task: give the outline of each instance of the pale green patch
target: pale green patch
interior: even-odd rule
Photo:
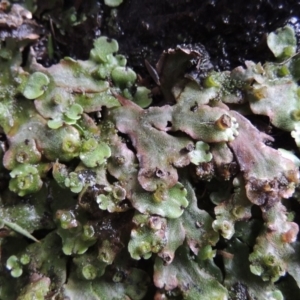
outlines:
[[[43,182],[41,181],[38,169],[32,165],[24,164],[14,168],[12,172],[10,172],[11,179],[9,183],[9,189],[14,192],[18,194],[20,196],[24,196],[28,194],[37,192],[42,186]]]
[[[12,277],[16,278],[21,276],[23,272],[22,267],[18,258],[14,255],[13,255],[9,257],[6,263],[6,267],[10,272]]]
[[[189,156],[192,163],[196,165],[199,165],[200,163],[207,162],[211,161],[212,157],[212,155],[209,151],[210,148],[208,144],[204,142],[200,141],[199,140],[196,144],[195,149],[189,153]]]
[[[76,120],[80,119],[82,112],[83,114],[83,109],[80,105],[75,103],[76,104],[73,104],[70,108],[65,114],[66,117],[72,120]]]
[[[105,5],[106,5],[110,7],[116,7],[123,3],[123,0],[104,0]]]
[[[70,188],[70,190],[74,193],[80,193],[83,188],[83,183],[81,179],[80,181],[78,174],[74,172],[71,172],[67,178],[65,180],[65,186]]]
[[[119,48],[117,41],[113,39],[110,39],[106,37],[100,37],[94,41],[94,49],[91,50],[90,54],[92,59],[96,61],[96,62],[100,62],[104,63],[108,62],[112,55],[112,54],[117,52]]]
[[[135,72],[130,68],[126,67],[118,66],[112,70],[111,75],[112,79],[116,85],[122,88],[128,87],[132,85],[136,80],[137,76]]]
[[[289,26],[285,26],[285,27],[279,29],[274,32],[270,33],[267,38],[267,42],[268,46],[273,53],[275,57],[286,58],[290,57],[295,54],[296,50],[297,42],[294,30],[293,28]]]
[[[26,98],[31,100],[39,97],[44,94],[50,81],[48,77],[48,76],[43,73],[39,72],[34,72],[36,73],[31,74],[28,80],[24,89],[23,94]]]
[[[137,192],[133,194],[132,201],[133,206],[139,211],[143,213],[154,214],[164,217],[171,218],[171,219],[180,217],[183,213],[185,208],[187,207],[189,203],[187,197],[187,191],[183,185],[179,182],[169,189],[162,186],[158,187],[155,192],[151,193],[143,192]]]
[[[95,144],[94,147],[93,147],[88,150],[84,150],[88,148],[87,143],[92,143],[90,139],[89,141],[86,141],[83,145],[83,151],[80,152],[80,158],[86,167],[94,168],[93,167],[99,166],[106,162],[106,161],[111,155],[111,150],[109,146],[106,143],[102,142]]]
[[[151,91],[145,87],[141,86],[137,87],[137,89],[135,95],[134,93],[133,101],[141,107],[144,108],[148,107],[152,102]]]

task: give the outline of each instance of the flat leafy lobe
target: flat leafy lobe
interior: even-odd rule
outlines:
[[[299,243],[295,243],[298,235],[299,229],[297,224],[288,220],[285,206],[281,203],[276,203],[272,208],[267,211],[263,211],[263,217],[265,224],[263,229],[257,238],[252,252],[249,257],[250,267],[252,273],[261,277],[265,281],[270,281],[275,282],[288,271],[295,279],[299,287],[300,284],[299,277],[300,266],[298,262],[297,264],[294,257],[299,253]]]
[[[125,134],[128,134],[137,152],[137,157],[139,161],[140,167],[138,175],[138,179],[142,187],[148,191],[154,191],[161,186],[168,188],[174,186],[178,180],[178,174],[175,167],[182,167],[187,165],[190,161],[186,151],[185,150],[191,141],[188,137],[175,137],[167,133],[168,120],[171,120],[171,113],[172,109],[170,106],[156,107],[144,110],[132,102],[121,97],[117,97],[123,106],[119,109],[113,110],[113,118],[119,131]]]
[[[192,163],[196,165],[203,162],[208,162],[212,159],[212,155],[209,151],[209,146],[208,144],[201,141],[198,141],[196,144],[195,149],[189,153],[190,158]]]
[[[264,88],[263,95],[262,99],[250,101],[250,106],[253,113],[258,114],[265,115],[269,117],[272,123],[277,127],[284,130],[289,131],[293,130],[296,122],[299,121],[297,116],[297,112],[300,111],[299,99],[297,93],[298,86],[295,82],[289,81],[279,81],[275,85],[273,79],[261,85],[260,88]]]
[[[109,59],[112,54],[117,52],[119,48],[117,41],[113,39],[110,39],[106,37],[103,36],[94,41],[94,48],[91,52],[91,58],[97,61],[97,60],[101,62],[108,62]]]
[[[216,206],[214,210],[215,211],[216,219],[212,225],[216,231],[221,233],[223,237],[227,239],[231,239],[235,231],[234,228],[235,222],[237,221],[250,219],[251,215],[251,211],[252,203],[247,199],[244,181],[240,176],[234,179],[233,182],[234,191],[232,195],[227,199]]]
[[[274,32],[272,32],[268,35],[267,39],[267,43],[270,49],[273,53],[275,57],[279,57],[284,58],[291,56],[295,53],[297,44],[297,41],[294,30],[291,26],[286,26],[282,28],[280,28]]]
[[[22,291],[17,299],[18,300],[30,300],[32,299],[41,300],[45,299],[50,290],[50,286],[51,282],[50,278],[46,277],[43,277],[39,279],[33,282],[32,282],[23,288]]]
[[[20,233],[25,234],[15,229],[23,229],[23,230],[31,233],[37,230],[44,229],[52,229],[55,227],[53,221],[48,218],[45,213],[47,211],[48,207],[46,203],[47,194],[47,190],[43,187],[40,191],[28,197],[26,201],[20,201],[20,199],[17,195],[13,193],[8,190],[2,193],[2,197],[0,203],[1,207],[0,212],[0,216],[1,220],[4,220],[4,223],[9,223],[10,228]],[[17,225],[16,228],[12,228],[13,224]]]
[[[111,150],[111,156],[108,160],[107,164],[107,168],[110,174],[116,178],[126,186],[127,192],[127,196],[133,193],[132,187],[136,184],[136,179],[138,171],[138,163],[137,159],[135,155],[127,146],[121,139],[117,134],[111,134],[109,142]]]
[[[91,300],[112,299],[120,299],[129,300],[131,299],[142,300],[146,294],[149,282],[149,278],[147,274],[142,270],[135,268],[127,268],[127,270],[120,269],[120,274],[126,274],[126,276],[123,280],[123,275],[121,275],[121,280],[114,282],[113,279],[117,279],[117,276],[110,278],[102,278],[91,281],[81,280],[73,273],[70,276],[67,283],[64,286],[64,296],[70,299],[74,299],[83,300],[87,299]]]
[[[165,264],[171,264],[174,258],[176,249],[185,242],[196,256],[202,248],[208,245],[215,245],[219,238],[219,234],[212,229],[213,218],[205,211],[197,208],[197,199],[195,193],[190,184],[184,179],[183,184],[187,192],[187,199],[189,199],[189,204],[180,218],[172,219],[167,219],[167,225],[165,229],[165,234],[166,243],[162,249],[160,250],[158,255],[164,260]]]
[[[94,70],[97,68],[97,64],[92,61],[77,61],[66,58],[56,65],[46,68],[39,64],[33,62],[33,69],[37,71],[36,73],[43,74],[49,77],[50,82],[47,90],[40,99],[35,100],[35,105],[38,112],[46,119],[61,119],[63,114],[70,115],[70,107],[76,105],[80,105],[84,112],[92,112],[101,110],[102,106],[110,107],[119,106],[118,102],[112,95],[109,89],[109,83],[106,81],[96,79],[93,74]],[[35,99],[38,97],[34,97],[31,99]]]
[[[153,253],[157,253],[162,249],[166,242],[165,234],[166,228],[166,219],[158,216],[150,216],[137,213],[133,218],[133,222],[135,225],[131,232],[131,236],[130,240],[128,244],[128,250],[132,258],[138,260],[141,258],[147,259],[151,257]]]
[[[43,95],[50,81],[48,77],[48,76],[43,73],[39,72],[34,72],[34,73],[30,75],[23,92],[23,95],[28,99],[35,99]]]
[[[238,239],[233,239],[229,244],[225,251],[230,254],[235,254],[232,256],[230,255],[224,256],[225,276],[224,284],[229,291],[230,296],[234,299],[240,299],[236,297],[245,297],[243,299],[247,299],[249,295],[253,299],[257,298],[262,300],[277,299],[284,299],[275,297],[277,293],[281,294],[274,284],[269,282],[264,281],[250,272],[248,261],[249,249],[248,244],[243,243]]]
[[[226,108],[226,106],[222,107],[213,107],[206,105],[195,106],[195,104],[188,105],[184,102],[179,102],[177,105],[173,106],[172,117],[172,130],[176,131],[179,130],[186,133],[194,139],[203,141],[207,143],[225,142],[232,141],[238,134],[238,124],[236,120]]]
[[[137,152],[137,157],[140,164],[138,179],[142,187],[148,191],[155,191],[159,186],[172,187],[178,180],[178,175],[175,167],[183,167],[189,164],[192,158],[188,149],[192,142],[190,139],[184,136],[174,136],[168,133],[181,131],[198,140],[202,140],[206,142],[223,142],[232,141],[238,134],[238,125],[234,117],[230,117],[230,112],[225,108],[203,105],[194,109],[182,102],[180,102],[172,107],[168,106],[158,107],[152,107],[146,110],[142,109],[132,102],[120,96],[116,96],[123,106],[114,110],[112,116],[118,130],[125,134],[128,134]]]
[[[181,246],[177,251],[176,256],[172,263],[172,264],[165,266],[162,259],[158,258],[156,259],[154,267],[154,282],[155,286],[162,290],[160,293],[167,293],[178,288],[182,299],[198,299],[209,300],[213,299],[220,300],[227,300],[228,298],[227,290],[210,274],[203,269],[201,269],[197,263],[189,256],[189,249],[185,246]]]
[[[67,276],[66,269],[67,257],[62,254],[61,245],[58,236],[54,230],[46,236],[40,243],[36,243],[32,244],[23,252],[30,257],[30,261],[28,264],[28,269],[33,273],[41,272],[43,274],[47,277],[51,277],[52,282],[53,284],[54,280],[58,287],[62,286],[66,280]]]
[[[158,215],[172,219],[173,218],[178,218],[183,214],[184,210],[188,205],[188,199],[186,198],[187,192],[183,185],[179,182],[169,189],[165,189],[164,187],[158,187],[156,191],[153,193],[142,191],[137,191],[133,193],[131,201],[133,206],[139,211],[143,213],[157,214]]]
[[[89,247],[96,243],[96,239],[94,230],[93,226],[87,223],[83,225],[76,219],[74,212],[65,210],[58,210],[56,213],[56,218],[59,225],[57,230],[57,234],[62,238],[62,242],[63,246],[62,249],[65,255],[79,254],[83,254],[87,251]]]
[[[246,64],[246,69],[242,67],[238,67],[232,71],[232,76],[248,84],[246,92],[246,97],[249,102],[251,110],[254,114],[265,115],[269,117],[272,124],[277,127],[283,130],[290,131],[294,130],[295,124],[299,122],[299,118],[298,114],[300,110],[298,91],[298,86],[292,77],[289,70],[290,66],[288,62],[283,65],[271,63],[267,63],[262,65],[247,61]],[[282,72],[282,68],[286,69],[287,74],[283,76],[278,76],[278,73]],[[249,85],[250,82],[252,82],[250,86]]]
[[[200,249],[208,244],[211,245],[215,245],[219,239],[219,235],[213,230],[212,225],[213,220],[211,216],[205,211],[198,208],[197,203],[197,199],[194,191],[190,183],[183,181],[184,186],[187,190],[187,197],[189,200],[189,205],[186,209],[181,219],[177,221],[181,222],[184,229],[187,243],[192,251],[197,255],[199,250]]]
[[[280,201],[282,197],[287,198],[293,194],[295,186],[298,182],[298,168],[291,160],[284,158],[279,151],[267,146],[264,142],[271,139],[270,137],[260,132],[245,118],[236,112],[232,112],[240,125],[239,135],[235,140],[229,143],[229,146],[232,150],[238,162],[240,169],[243,173],[246,184],[246,191],[248,199],[253,203],[261,206],[262,205],[269,207]]]

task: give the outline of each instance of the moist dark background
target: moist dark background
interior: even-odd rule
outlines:
[[[163,50],[174,47],[178,44],[188,43],[193,44],[203,44],[209,53],[212,61],[217,70],[231,69],[241,64],[247,59],[263,62],[267,59],[272,59],[272,55],[268,50],[265,43],[267,33],[289,23],[295,27],[298,37],[300,37],[300,1],[292,0],[281,1],[275,0],[250,0],[246,1],[228,0],[126,0],[115,11],[104,5],[102,1],[68,0],[70,1],[61,1],[65,9],[75,5],[78,14],[85,13],[88,17],[86,21],[79,25],[68,29],[65,35],[61,36],[59,30],[55,30],[55,19],[57,15],[53,16],[55,35],[55,59],[49,60],[45,52],[40,54],[40,61],[47,65],[54,63],[62,57],[66,55],[81,59],[86,59],[92,46],[93,39],[101,35],[106,35],[117,39],[120,45],[120,52],[126,55],[129,59],[128,64],[138,72],[145,73],[144,60],[147,59],[151,64],[155,64]],[[37,21],[42,23],[47,33],[51,31],[48,21],[43,21],[43,17],[49,12],[43,9],[43,1],[38,0],[39,11],[36,17]],[[65,11],[62,11],[61,20]]]
[[[211,0],[205,1],[193,0],[189,1],[181,0],[148,0],[144,1],[134,0],[125,0],[124,6],[120,8],[120,23],[125,35],[118,38],[122,48],[134,58],[135,53],[155,60],[162,50],[180,43],[202,43],[207,49],[216,68],[221,70],[230,69],[242,63],[245,59],[260,60],[264,61],[269,53],[266,48],[265,38],[267,33],[287,23],[293,24],[296,28],[297,34],[300,34],[299,25],[300,1],[285,1],[253,0],[245,1],[223,0]]]

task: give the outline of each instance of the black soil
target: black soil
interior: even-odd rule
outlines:
[[[131,65],[142,67],[145,58],[154,63],[162,50],[184,43],[202,43],[207,49],[216,68],[220,70],[230,69],[243,63],[245,59],[258,60],[264,61],[268,55],[265,40],[267,33],[287,23],[293,24],[297,29],[297,34],[300,35],[299,27],[300,1],[290,0],[285,1],[255,0],[246,1],[238,0],[209,0],[205,1],[193,0],[148,0],[144,1],[134,0],[125,0],[119,11],[119,23],[122,30],[122,35],[116,36],[121,45],[121,50],[129,55]]]
[[[242,64],[245,60],[264,61],[272,57],[266,46],[266,33],[271,31],[288,23],[292,24],[296,29],[297,35],[300,36],[300,1],[292,0],[252,0],[248,1],[236,0],[142,0],[125,0],[116,11],[104,5],[102,1],[81,1],[65,1],[61,10],[52,15],[52,29],[48,18],[45,22],[45,16],[52,13],[41,8],[36,16],[37,21],[43,23],[47,33],[55,33],[54,39],[55,54],[53,59],[49,60],[42,41],[36,49],[40,48],[40,61],[47,65],[55,62],[66,55],[81,59],[86,59],[92,46],[93,39],[101,34],[116,38],[120,45],[121,52],[127,56],[129,60],[128,64],[141,74],[145,73],[144,59],[147,59],[151,64],[155,64],[163,50],[185,43],[194,44],[202,43],[206,48],[216,69],[221,70],[229,69]],[[67,29],[65,34],[61,35],[56,26],[63,18],[65,11],[74,4],[78,15],[87,14],[87,20],[79,25]],[[44,44],[46,44],[47,34],[45,34]]]

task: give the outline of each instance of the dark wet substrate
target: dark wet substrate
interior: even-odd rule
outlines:
[[[119,42],[121,51],[129,58],[128,64],[141,74],[145,73],[144,59],[147,59],[151,64],[155,64],[163,50],[183,43],[194,44],[202,43],[206,47],[217,70],[231,69],[236,66],[240,65],[247,59],[262,62],[272,57],[266,46],[265,39],[267,33],[287,23],[293,24],[300,38],[300,1],[292,0],[253,0],[249,1],[215,0],[202,1],[198,0],[124,0],[123,4],[116,10],[107,7],[101,1],[91,0],[90,2],[74,0],[75,1],[65,1],[63,8],[50,12],[41,4],[36,16],[37,21],[42,23],[48,33],[55,32],[54,41],[54,58],[49,60],[46,47],[47,35],[43,42],[39,42],[40,61],[48,65],[59,60],[63,55],[81,59],[86,59],[92,46],[93,40],[101,34],[116,38]],[[67,27],[63,36],[56,25],[62,22],[65,11],[76,4],[77,16],[84,14],[88,17],[86,21],[74,27]],[[52,18],[52,29],[49,21],[45,21],[47,14]]]

